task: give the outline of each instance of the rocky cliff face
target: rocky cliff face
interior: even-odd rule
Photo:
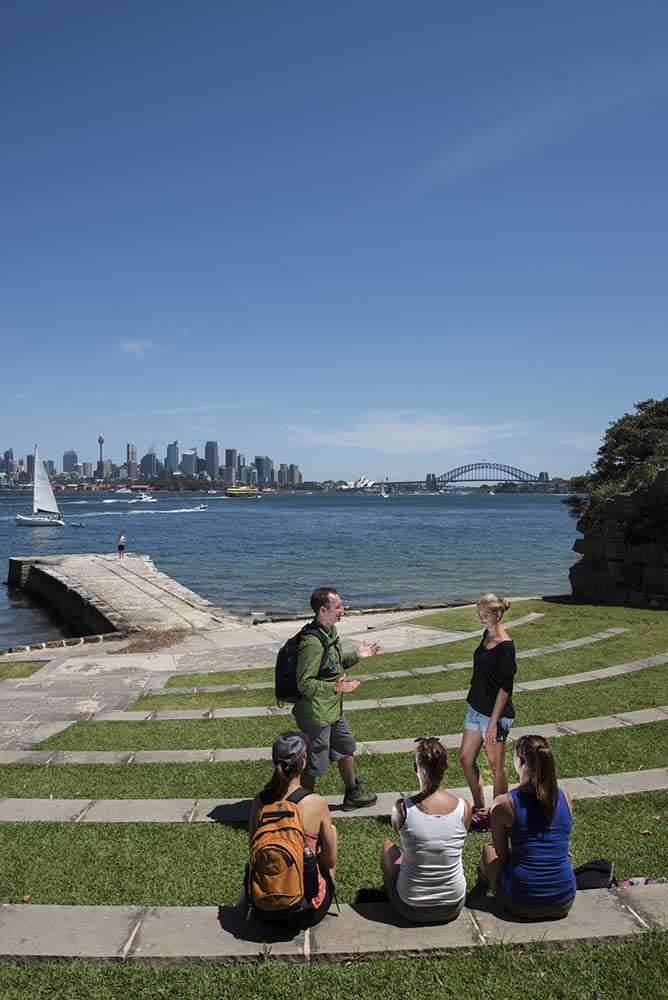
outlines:
[[[584,557],[571,568],[569,575],[574,598],[643,607],[668,609],[668,468],[658,473],[654,480],[631,493],[618,494],[602,502],[591,512],[582,517],[576,527],[585,537],[576,541],[572,549]]]

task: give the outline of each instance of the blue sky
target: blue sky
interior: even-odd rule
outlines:
[[[3,5],[0,60],[3,147],[0,446],[24,455],[35,443],[60,466],[65,448],[94,461],[101,431],[107,457],[122,460],[129,440],[162,456],[168,440],[203,450],[205,440],[301,465],[305,477],[420,477],[471,461],[490,460],[567,476],[587,469],[607,424],[642,399],[666,396],[668,71],[665,55],[668,8],[662,4],[458,5],[442,3],[170,3],[9,2]]]

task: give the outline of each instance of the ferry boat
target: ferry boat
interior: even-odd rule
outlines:
[[[259,491],[257,486],[245,485],[238,485],[236,486],[230,486],[225,489],[225,496],[232,498],[246,498],[251,499],[259,497]]]

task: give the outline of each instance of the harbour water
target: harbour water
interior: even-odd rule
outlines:
[[[16,528],[13,517],[31,510],[31,494],[5,491],[0,492],[0,579],[5,580],[8,557],[83,552],[114,552],[119,531],[126,533],[127,550],[149,555],[161,570],[222,607],[246,616],[251,612],[288,613],[305,611],[309,593],[318,583],[338,586],[348,606],[363,607],[406,603],[467,601],[490,589],[507,594],[553,594],[569,592],[568,569],[578,557],[571,551],[576,535],[575,522],[557,495],[456,493],[379,496],[341,493],[266,493],[257,500],[228,499],[221,493],[155,493],[157,503],[139,504],[131,496],[108,493],[57,494],[66,528]],[[68,634],[51,614],[5,586],[0,586],[0,650],[12,644],[42,641]],[[195,509],[201,502],[209,506],[204,512]],[[84,528],[71,528],[71,522],[84,523]]]

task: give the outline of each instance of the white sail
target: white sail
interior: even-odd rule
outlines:
[[[58,508],[45,466],[39,455],[37,444],[34,451],[33,496],[33,514],[42,513],[58,515],[60,513]]]

